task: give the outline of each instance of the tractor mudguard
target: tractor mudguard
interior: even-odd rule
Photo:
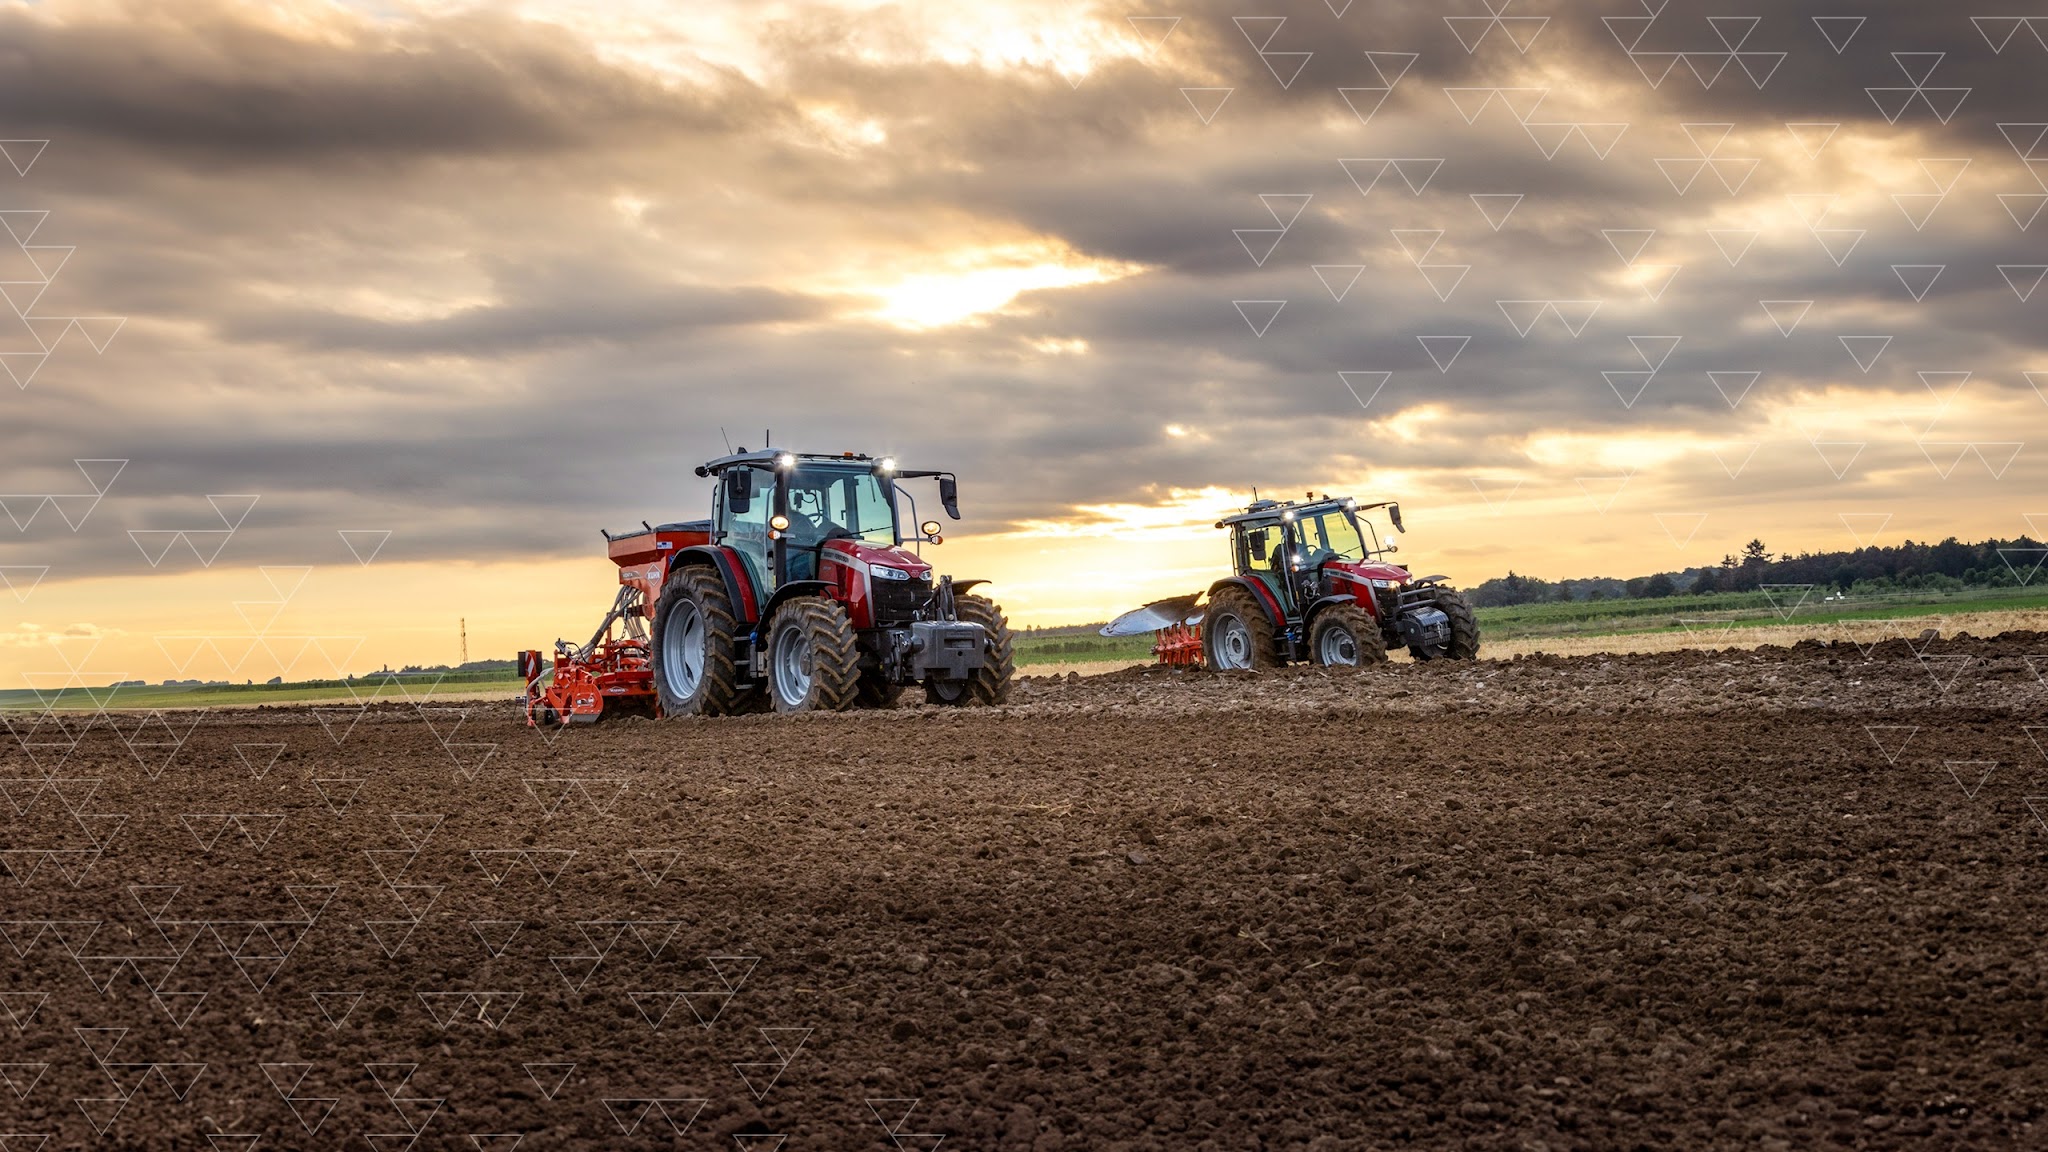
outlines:
[[[802,596],[826,594],[834,587],[832,581],[818,580],[787,581],[777,588],[760,614],[756,625],[764,626],[772,619],[776,609],[789,600]]]
[[[698,545],[678,551],[670,561],[669,573],[679,566],[702,564],[714,567],[720,574],[737,623],[751,625],[766,617],[757,613],[758,598],[742,563],[730,548],[718,545]]]
[[[1340,604],[1360,602],[1356,596],[1349,594],[1336,594],[1320,598],[1310,605],[1303,616],[1304,627],[1312,627],[1317,616],[1325,609]],[[1368,611],[1374,611],[1373,606],[1368,605]]]
[[[1285,630],[1287,623],[1273,594],[1259,581],[1241,576],[1234,576],[1217,580],[1209,589],[1209,599],[1213,600],[1216,593],[1224,587],[1233,585],[1245,588],[1260,605],[1276,630]]]
[[[952,586],[956,594],[965,592],[979,585],[992,582],[986,579],[969,579],[967,580],[953,580]]]

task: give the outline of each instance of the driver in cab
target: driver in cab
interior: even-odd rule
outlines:
[[[825,493],[817,488],[793,488],[789,492],[790,525],[785,535],[789,545],[788,575],[791,580],[817,579],[822,543],[827,540],[854,536],[847,528],[831,520],[826,511]]]

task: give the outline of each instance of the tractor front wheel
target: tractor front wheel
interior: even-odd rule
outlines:
[[[1278,667],[1281,662],[1276,651],[1272,623],[1256,600],[1242,587],[1231,585],[1216,592],[1211,598],[1203,624],[1204,657],[1212,670],[1264,670]]]
[[[1428,646],[1422,650],[1411,646],[1411,655],[1418,660],[1450,659],[1455,660],[1470,660],[1476,658],[1480,646],[1479,629],[1474,612],[1460,592],[1450,588],[1438,587],[1434,590],[1433,606],[1448,617],[1451,637],[1447,643]]]
[[[966,594],[956,597],[956,617],[963,622],[979,624],[988,635],[989,643],[982,669],[965,680],[926,680],[926,699],[929,704],[955,706],[1000,704],[1006,701],[1014,669],[1013,638],[1004,613],[994,602],[982,596]]]
[[[1315,663],[1327,666],[1352,666],[1384,663],[1387,659],[1385,640],[1377,620],[1356,603],[1340,603],[1325,609],[1316,618],[1310,630],[1310,653]]]
[[[1436,598],[1436,606],[1448,616],[1451,622],[1452,640],[1445,655],[1452,659],[1463,660],[1476,659],[1480,646],[1479,628],[1474,611],[1460,592],[1449,588],[1439,588]]]
[[[801,596],[788,601],[776,611],[768,631],[769,688],[776,712],[842,711],[856,702],[859,674],[859,657],[854,629],[843,605],[819,596]]]
[[[656,606],[649,651],[655,687],[664,716],[718,716],[732,713],[740,695],[734,649],[735,620],[723,582],[714,570],[700,565],[675,568],[666,582]]]

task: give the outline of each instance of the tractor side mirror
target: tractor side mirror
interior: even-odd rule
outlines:
[[[728,471],[724,477],[727,508],[733,515],[744,515],[750,510],[753,493],[753,472],[751,468],[737,467]]]
[[[938,477],[938,484],[940,499],[943,508],[950,518],[957,520],[961,519],[957,504],[957,481],[955,477],[948,475]]]
[[[1249,553],[1254,560],[1263,561],[1267,558],[1268,553],[1267,546],[1267,540],[1264,534],[1254,534],[1248,537]]]
[[[1389,518],[1396,531],[1405,532],[1399,504],[1389,504]]]

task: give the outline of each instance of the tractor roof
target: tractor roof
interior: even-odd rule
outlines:
[[[1395,502],[1385,501],[1362,505],[1353,498],[1326,496],[1298,501],[1280,501],[1269,499],[1254,500],[1244,512],[1225,517],[1217,521],[1215,527],[1222,528],[1248,522],[1263,522],[1283,519],[1288,512],[1319,511],[1334,507],[1347,507],[1355,513],[1387,506]]]
[[[871,462],[874,458],[869,455],[849,452],[838,454],[794,453],[785,449],[765,448],[759,450],[739,452],[713,459],[697,469],[697,475],[706,476],[739,466],[772,468],[780,456],[791,455],[801,462],[857,464]]]

